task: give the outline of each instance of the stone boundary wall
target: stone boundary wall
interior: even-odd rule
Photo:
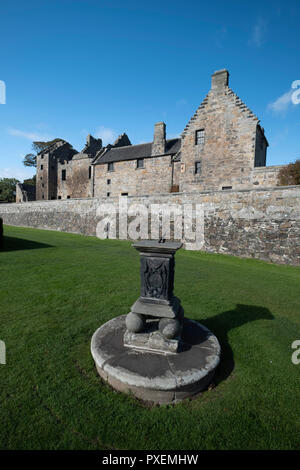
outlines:
[[[300,186],[285,187],[262,188],[234,191],[235,190],[210,192],[173,193],[159,194],[148,196],[134,196],[126,198],[129,208],[134,204],[141,204],[147,208],[154,204],[163,204],[193,207],[194,215],[190,228],[195,229],[195,208],[200,208],[203,212],[203,244],[188,243],[183,234],[183,240],[189,249],[202,249],[209,252],[230,254],[243,257],[254,258],[279,263],[300,265]],[[108,203],[112,205],[113,209],[108,211],[113,215],[114,206],[118,214],[119,198],[115,197],[103,198],[77,199],[27,202],[22,204],[0,204],[0,216],[5,224],[19,226],[40,228],[96,236],[97,224],[105,217],[97,212],[98,208]],[[109,238],[114,238],[112,223],[110,228],[105,237],[110,234]],[[172,225],[175,219],[171,217],[171,227],[170,238],[174,236]],[[116,219],[116,235],[118,239],[119,224]],[[128,216],[128,224],[137,217]],[[123,235],[119,238],[130,238]]]
[[[271,188],[278,185],[278,177],[279,171],[285,166],[283,165],[275,165],[273,166],[260,167],[256,167],[252,170],[252,174],[251,176],[253,185],[258,185],[263,187],[264,188]]]

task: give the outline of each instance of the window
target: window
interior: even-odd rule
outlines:
[[[195,162],[195,174],[198,174],[198,176],[201,172],[201,163],[202,162],[199,161]]]
[[[195,140],[196,145],[199,145],[204,144],[205,139],[204,130],[205,129],[201,129],[196,131]]]
[[[42,199],[44,199],[44,194],[42,194]]]
[[[109,179],[107,179],[107,184],[111,184],[111,180]]]
[[[62,170],[62,181],[65,181],[66,179],[66,170],[64,170],[66,169]]]
[[[109,164],[108,162],[108,168],[107,166],[108,171],[114,171],[114,162],[110,162]]]
[[[70,195],[67,195],[67,199],[70,199]]]
[[[122,194],[121,192],[121,196],[128,196],[128,193],[123,192]]]
[[[110,192],[107,192],[107,197],[111,196],[110,195]]]
[[[40,169],[43,170],[43,165],[41,165]]]
[[[61,196],[58,196],[58,199],[61,199]]]
[[[137,159],[137,164],[136,168],[144,168],[144,158],[141,158]]]
[[[91,178],[91,166],[89,166],[89,176],[88,176],[90,180]]]
[[[232,186],[224,186],[223,185],[222,190],[231,190],[232,188]]]

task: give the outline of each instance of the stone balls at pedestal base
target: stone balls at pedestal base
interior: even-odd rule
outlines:
[[[162,318],[159,322],[159,330],[162,335],[166,338],[169,339],[173,339],[179,336],[181,331],[182,322],[176,319]]]
[[[124,346],[124,335],[126,328],[126,314],[112,319],[100,327],[93,335],[91,345],[91,352],[99,375],[114,388],[119,391],[132,394],[136,397],[145,401],[161,404],[175,403],[192,396],[204,390],[211,382],[220,359],[220,346],[218,340],[206,327],[195,321],[184,319],[181,336],[179,353],[163,353],[131,348]]]
[[[145,318],[143,315],[131,312],[127,314],[125,323],[128,331],[135,333],[142,332],[145,327]]]

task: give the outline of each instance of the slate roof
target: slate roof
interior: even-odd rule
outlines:
[[[133,145],[114,148],[110,148],[108,151],[101,155],[95,160],[94,164],[101,164],[120,161],[133,160],[140,158],[155,158],[160,156],[151,156],[152,146],[152,142],[146,143],[137,145]],[[181,139],[177,138],[178,139],[172,139],[166,140],[166,149],[164,155],[171,155],[175,154],[180,150],[181,146]]]

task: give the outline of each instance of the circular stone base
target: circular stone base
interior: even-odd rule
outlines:
[[[94,333],[91,343],[91,352],[99,375],[114,388],[122,392],[131,393],[139,399],[160,404],[174,403],[198,393],[210,384],[220,359],[220,346],[216,337],[204,326],[192,320],[184,319],[182,335],[182,344],[180,352],[172,354],[164,354],[141,350],[135,350],[124,346],[125,320],[127,315],[122,315],[111,320],[104,324]]]

